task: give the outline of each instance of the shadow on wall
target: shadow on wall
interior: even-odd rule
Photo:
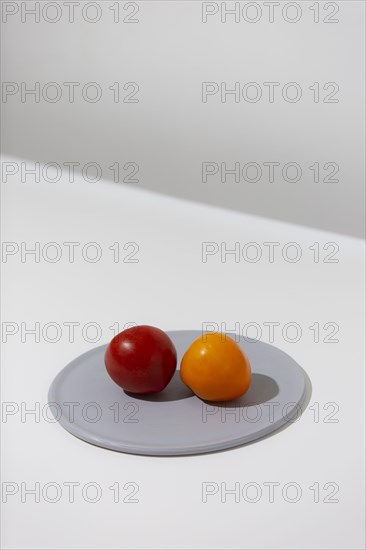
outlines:
[[[360,237],[364,236],[364,209],[363,90],[363,7],[361,1],[342,6],[343,25],[322,25],[322,33],[315,33],[317,26],[305,16],[292,26],[280,18],[271,24],[263,18],[256,24],[222,24],[219,14],[202,20],[201,6],[193,2],[142,2],[132,24],[115,24],[110,9],[94,24],[76,17],[72,24],[64,17],[52,25],[44,19],[35,24],[31,16],[23,23],[20,14],[9,16],[3,27],[2,82],[3,151],[17,157],[45,163],[58,162],[64,175],[74,168],[92,183],[105,179],[199,202],[257,215]],[[326,88],[322,80],[324,72],[333,83]],[[325,102],[329,95],[334,101]]]

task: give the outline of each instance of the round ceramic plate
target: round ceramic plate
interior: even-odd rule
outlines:
[[[252,366],[252,381],[250,389],[243,397],[235,401],[217,403],[201,401],[181,382],[178,370],[167,388],[159,394],[140,396],[126,393],[109,378],[103,361],[106,344],[93,349],[76,358],[60,372],[51,385],[49,392],[49,401],[55,417],[68,432],[85,441],[105,448],[128,453],[164,456],[198,454],[231,448],[260,438],[297,419],[301,413],[304,405],[306,392],[306,375],[300,366],[289,356],[277,348],[259,341],[250,342],[241,338],[238,344],[244,348]],[[201,331],[173,331],[168,333],[176,347],[178,356],[178,369],[182,356],[189,345],[201,335]]]

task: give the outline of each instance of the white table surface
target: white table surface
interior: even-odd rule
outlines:
[[[62,258],[55,264],[29,256],[22,263],[20,253],[8,256],[3,268],[2,326],[3,330],[2,392],[3,408],[2,429],[3,533],[2,547],[11,549],[224,548],[268,549],[364,548],[364,423],[363,288],[364,244],[360,240],[165,197],[130,186],[104,182],[89,184],[77,177],[73,184],[63,178],[57,183],[23,183],[15,176],[3,185],[3,241],[32,246],[55,242],[62,248]],[[309,406],[298,421],[272,437],[229,451],[198,456],[163,458],[119,454],[86,444],[43,416],[49,385],[58,372],[77,355],[112,338],[111,326],[118,322],[121,330],[126,323],[151,324],[166,329],[201,329],[203,322],[226,323],[227,329],[252,322],[262,327],[262,341],[270,342],[267,322],[279,322],[272,343],[290,354],[307,371],[313,386]],[[264,256],[255,264],[229,256],[222,263],[218,254],[201,261],[202,242],[239,243],[257,242]],[[135,241],[139,245],[138,263],[114,262],[110,245]],[[60,340],[51,344],[52,330],[38,341],[23,331],[38,322],[41,331],[52,322],[61,326]],[[85,262],[79,250],[89,242],[99,243],[103,257],[96,263]],[[295,264],[281,257],[282,246],[295,241],[302,249],[302,259]],[[284,325],[295,321],[303,332],[296,344],[281,335]],[[85,340],[81,329],[91,322],[99,323],[101,338],[94,343]],[[323,245],[330,242],[338,244],[337,263],[324,263]],[[87,502],[82,494],[90,481],[102,493],[99,502]],[[220,490],[202,503],[202,485],[210,481]],[[339,343],[323,342],[333,325],[323,328],[326,323],[337,323]],[[64,242],[79,242],[74,263],[69,263]],[[221,485],[229,489],[239,482],[240,502],[231,493],[223,503]],[[123,488],[127,482],[138,484],[137,503],[122,502],[136,485]],[[269,263],[266,242],[278,242],[273,263]],[[47,483],[58,484],[62,492],[57,503],[48,502],[55,494]],[[39,482],[40,502],[25,491]],[[116,504],[110,486],[118,482],[122,492]],[[320,261],[316,263],[310,247],[316,242],[320,245]],[[67,323],[76,322],[74,343],[69,341]],[[68,484],[76,482],[74,503],[69,502]],[[320,325],[320,342],[314,342],[313,323]],[[276,482],[274,502],[270,502],[268,485]],[[302,493],[297,502],[289,502],[295,492],[291,482]],[[40,406],[40,418],[23,412]],[[254,488],[263,493],[257,502],[252,502]],[[248,482],[258,484],[243,497]],[[10,326],[19,332],[3,339]],[[10,486],[17,492],[7,496]],[[319,503],[314,495],[319,486]]]

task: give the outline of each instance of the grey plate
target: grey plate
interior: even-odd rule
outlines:
[[[104,364],[105,344],[93,349],[76,358],[61,371],[52,383],[49,392],[49,402],[54,404],[51,409],[62,426],[73,435],[97,446],[128,453],[150,455],[187,455],[223,450],[258,439],[297,419],[304,404],[306,389],[305,373],[293,359],[276,347],[257,341],[251,343],[241,338],[239,344],[244,348],[252,367],[252,384],[247,393],[239,400],[223,403],[211,403],[200,400],[181,382],[178,370],[166,389],[158,394],[140,397],[126,393],[111,380],[106,371]],[[168,333],[176,347],[178,355],[178,368],[182,356],[189,345],[200,335],[201,331],[173,331]]]

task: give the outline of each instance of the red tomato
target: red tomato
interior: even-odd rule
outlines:
[[[133,393],[146,394],[160,392],[166,387],[172,378],[176,369],[177,355],[174,345],[166,333],[159,329],[151,326],[142,325],[126,329],[114,337],[106,349],[105,358],[106,369],[113,381],[125,390]]]

